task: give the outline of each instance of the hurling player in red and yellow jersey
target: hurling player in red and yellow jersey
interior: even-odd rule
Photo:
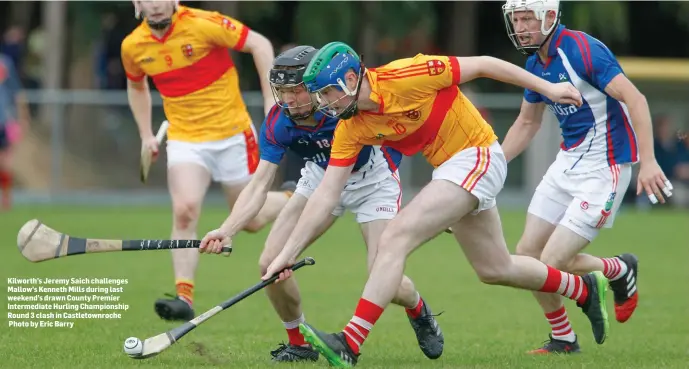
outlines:
[[[304,338],[336,367],[351,367],[357,363],[360,348],[373,326],[391,301],[402,278],[406,259],[415,249],[450,226],[465,255],[482,282],[550,293],[557,293],[576,301],[591,322],[596,336],[605,334],[608,325],[605,301],[605,277],[600,274],[577,276],[554,269],[531,257],[510,255],[505,242],[495,199],[506,179],[507,163],[493,130],[468,99],[463,96],[458,85],[482,77],[486,77],[539,91],[554,101],[581,106],[581,94],[569,83],[549,83],[510,63],[489,57],[457,57],[420,55],[395,61],[379,68],[365,70],[356,52],[346,45],[336,42],[324,46],[309,64],[303,77],[306,85],[325,113],[342,118],[334,134],[330,161],[324,177],[307,204],[283,251],[268,268],[264,280],[293,263],[317,230],[313,227],[330,213],[337,203],[339,194],[363,145],[385,145],[409,155],[421,152],[435,169],[431,181],[387,226],[379,240],[379,249],[362,296],[352,319],[340,333],[325,334],[305,323],[299,326]],[[289,278],[290,270],[281,272],[281,279]]]
[[[173,205],[173,239],[195,239],[197,222],[204,196],[211,181],[220,182],[224,188],[231,207],[257,167],[259,159],[258,145],[251,119],[240,93],[238,75],[228,49],[232,49],[252,54],[261,79],[266,111],[273,106],[272,94],[266,77],[271,67],[274,56],[272,45],[267,39],[236,20],[217,13],[179,6],[176,1],[134,1],[137,18],[143,16],[145,20],[122,43],[121,54],[128,81],[129,103],[140,132],[143,148],[157,154],[158,146],[151,127],[151,99],[146,77],[150,77],[162,96],[165,114],[169,123],[167,148],[168,183]],[[173,264],[175,271],[177,293],[175,298],[156,300],[155,310],[164,319],[188,321],[195,316],[192,308],[195,271],[198,263],[198,250],[173,250]],[[244,229],[251,232],[257,231],[273,220],[286,203],[290,192],[271,192],[262,210]]]

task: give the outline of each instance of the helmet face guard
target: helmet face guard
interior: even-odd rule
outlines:
[[[503,15],[507,34],[516,49],[526,55],[531,55],[535,53],[548,41],[552,34],[554,29],[559,25],[560,19],[559,0],[508,0],[502,7]],[[536,20],[542,22],[539,31],[542,35],[546,36],[541,43],[526,45],[522,45],[518,38],[528,33],[520,33],[515,30],[512,20],[515,12],[526,12],[532,11]],[[555,20],[551,26],[547,28],[545,22],[547,14],[552,11],[556,12],[556,16]]]
[[[158,30],[162,30],[170,26],[172,22],[172,15],[170,17],[156,22],[146,18],[147,25],[152,29]],[[141,7],[140,1],[133,1],[135,9],[135,18],[140,20],[143,15],[144,19],[146,16]],[[179,0],[168,0],[174,4],[173,11],[173,15],[177,11],[179,4]]]
[[[358,54],[349,46],[340,42],[331,42],[323,47],[310,62],[304,75],[304,81],[309,91],[318,103],[318,110],[325,115],[335,118],[348,119],[357,114],[357,102],[365,68]],[[347,87],[345,80],[345,76],[350,70],[357,74],[357,85],[353,90]],[[331,101],[326,97],[326,92],[333,88],[344,93],[344,95]],[[335,106],[338,102],[348,98],[352,100],[338,112]]]
[[[304,120],[310,117],[317,109],[317,104],[309,93],[309,102],[299,103],[294,99],[292,106],[286,102],[285,96],[288,94],[297,94],[301,91],[308,93],[303,78],[307,65],[318,50],[310,46],[297,46],[282,53],[276,57],[268,77],[271,89],[275,102],[289,118],[296,120]],[[304,107],[309,107],[310,109],[302,113],[294,112]]]

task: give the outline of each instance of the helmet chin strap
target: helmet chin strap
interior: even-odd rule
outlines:
[[[172,22],[172,17],[176,13],[178,8],[179,2],[178,0],[174,1],[173,13],[170,18],[165,19],[158,22],[156,22],[146,19],[146,22],[149,27],[156,30],[162,30],[170,26]],[[142,16],[146,17],[144,13],[140,8],[136,1],[134,1],[135,9],[135,18],[139,20]]]
[[[150,20],[147,20],[147,23],[150,28],[157,30],[161,30],[165,29],[170,26],[172,22],[172,18],[168,18],[158,22],[154,22]]]
[[[551,27],[550,31],[545,38],[538,47],[539,48],[535,48],[531,49],[534,51],[527,51],[528,55],[531,55],[535,53],[540,50],[543,46],[544,45],[549,42],[550,38],[551,39],[555,29],[559,24],[560,23],[559,18]]]
[[[358,109],[358,101],[360,92],[360,88],[362,84],[365,71],[365,66],[363,60],[363,53],[360,57],[360,72],[358,76],[358,80],[357,85],[354,91],[349,90],[342,80],[338,78],[338,83],[345,93],[349,96],[353,96],[353,100],[350,104],[339,116],[340,118],[345,119],[349,119],[357,113]]]

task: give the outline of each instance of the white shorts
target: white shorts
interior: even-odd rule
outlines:
[[[507,171],[507,162],[500,145],[497,141],[489,147],[472,147],[461,151],[455,154],[448,160],[434,170],[432,176],[432,180],[447,180],[460,186],[476,197],[479,202],[476,210],[471,213],[475,214],[493,208],[496,204],[496,197],[503,187],[506,179]]]
[[[342,192],[339,204],[332,213],[335,216],[342,216],[347,209],[355,214],[357,223],[365,223],[377,220],[389,220],[394,218],[400,209],[401,205],[402,194],[401,183],[397,172],[387,177],[381,181],[350,190],[346,190]],[[320,167],[314,168],[315,164],[308,162],[306,166],[302,169],[302,176],[298,182],[295,193],[303,196],[309,198],[322,180],[324,172]]]
[[[624,196],[630,183],[632,170],[632,164],[616,165],[596,170],[586,173],[570,174],[563,171],[570,166],[557,160],[550,167],[536,189],[529,207],[528,212],[552,224],[561,224],[589,241],[593,241],[601,228],[611,228]]]
[[[229,185],[247,182],[255,171],[259,161],[259,150],[255,132],[252,124],[251,129],[223,140],[197,143],[185,142],[171,140],[167,141],[167,164],[168,168],[180,163],[192,163],[197,164],[207,169],[214,181]]]

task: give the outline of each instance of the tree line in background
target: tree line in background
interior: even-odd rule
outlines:
[[[182,1],[186,5],[219,11],[236,18],[272,39],[278,52],[280,47],[291,43],[321,45],[333,40],[340,40],[351,44],[364,55],[367,65],[378,65],[397,58],[411,56],[419,52],[458,55],[490,54],[522,65],[523,57],[513,49],[506,36],[500,8],[503,2],[474,2],[466,1],[444,2],[418,1],[392,2],[359,1],[351,2],[330,1],[318,2],[258,2]],[[40,77],[53,82],[49,86],[72,88],[88,88],[88,82],[83,82],[84,68],[90,67],[95,44],[116,49],[124,36],[136,26],[131,1],[93,2],[69,2],[63,5],[56,5],[49,2],[0,2],[0,13],[5,15],[0,24],[3,31],[13,24],[31,30],[62,27],[62,44],[35,42],[46,47],[36,47],[45,54],[43,73],[60,75]],[[581,2],[565,1],[562,6],[562,22],[568,26],[588,32],[607,43],[617,55],[669,57],[689,57],[689,2],[613,2],[605,1]],[[254,66],[249,56],[238,54],[236,58],[245,78],[244,88],[258,88],[255,72],[248,67]],[[62,60],[60,67],[50,64],[50,60]],[[488,87],[492,90],[501,89],[497,84]],[[66,7],[62,12],[53,10],[60,6]]]

